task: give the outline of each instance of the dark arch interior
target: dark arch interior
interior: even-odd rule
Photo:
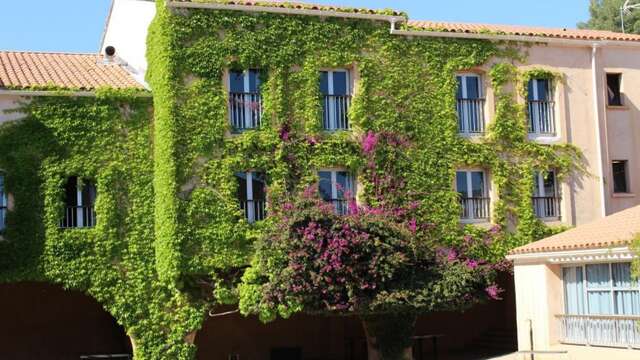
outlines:
[[[123,328],[117,324],[116,320],[101,307],[94,299],[79,292],[65,290],[58,286],[42,283],[0,284],[0,359],[25,360],[38,360],[42,359],[53,360],[77,360],[84,356],[119,354],[131,354],[130,342]]]

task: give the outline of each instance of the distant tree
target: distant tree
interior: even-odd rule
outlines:
[[[622,31],[621,15],[620,10],[626,0],[590,0],[590,20],[578,23],[578,28],[582,29],[605,30],[620,32]],[[625,12],[624,17],[625,31],[628,33],[640,34],[640,9]],[[640,4],[640,1],[635,1],[631,0],[629,4]]]

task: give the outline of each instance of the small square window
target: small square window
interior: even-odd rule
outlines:
[[[621,85],[621,78],[622,74],[606,74],[607,84],[607,90],[608,106],[623,106],[622,100]]]
[[[614,193],[629,193],[628,176],[628,161],[624,160],[614,160],[612,164],[613,179]]]

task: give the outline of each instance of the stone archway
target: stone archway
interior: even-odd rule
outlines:
[[[25,360],[68,360],[78,360],[82,356],[116,354],[131,354],[131,344],[124,330],[109,313],[104,310],[101,305],[92,298],[77,291],[67,291],[58,286],[45,283],[23,282],[19,283],[0,285],[0,359]]]

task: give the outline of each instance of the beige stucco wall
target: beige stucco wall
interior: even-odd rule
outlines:
[[[640,119],[640,87],[634,85],[640,82],[640,49],[611,46],[601,46],[597,48],[595,59],[596,69],[596,90],[598,113],[594,112],[594,77],[592,67],[592,48],[587,46],[572,46],[561,44],[532,46],[528,51],[527,63],[518,65],[521,69],[534,68],[546,68],[562,75],[563,80],[555,85],[556,121],[559,135],[555,138],[531,140],[549,143],[571,143],[582,150],[588,174],[577,176],[566,180],[561,186],[563,201],[562,208],[563,222],[570,225],[577,225],[590,222],[603,216],[602,197],[605,203],[604,211],[608,215],[639,204],[640,200],[635,195],[640,185],[640,126],[636,119]],[[631,194],[613,195],[611,167],[611,160],[628,160]],[[621,73],[625,106],[621,108],[611,108],[606,105],[606,72]],[[598,120],[600,129],[600,149],[598,145],[597,132]],[[602,157],[602,166],[598,163]]]
[[[17,102],[21,99],[17,96],[11,95],[0,95],[0,124],[4,122],[18,119],[22,117],[22,115],[17,113],[5,113],[5,110],[13,109],[17,107]]]
[[[562,293],[561,270],[559,266],[549,266],[545,264],[517,265],[514,270],[514,275],[516,298],[518,335],[518,345],[520,350],[531,350],[532,346],[530,339],[533,334],[533,350],[545,350],[550,349],[552,345],[558,344],[558,336],[555,315],[562,313]]]

